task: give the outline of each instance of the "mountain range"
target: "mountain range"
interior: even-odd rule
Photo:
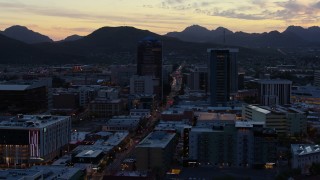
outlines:
[[[180,32],[170,32],[166,34],[166,36],[173,37],[180,39],[184,41],[193,42],[208,42],[222,44],[254,48],[261,47],[294,47],[319,46],[320,44],[320,27],[316,26],[305,28],[298,26],[289,26],[284,32],[275,31],[260,33],[233,32],[228,29],[222,27],[212,30],[208,30],[207,28],[197,25],[193,25],[186,28]]]
[[[2,32],[0,33],[2,34],[13,39],[14,39],[30,44],[40,43],[45,42],[53,42],[53,40],[49,38],[49,37],[33,31],[24,26],[14,25],[16,26],[12,26],[6,29]]]
[[[72,35],[61,41],[53,42],[49,37],[20,26],[13,26],[0,33],[0,47],[3,51],[0,55],[0,63],[49,63],[53,64],[70,63],[92,63],[96,62],[107,63],[126,63],[135,61],[138,42],[149,35],[163,41],[163,52],[167,61],[192,61],[196,62],[206,60],[206,52],[207,48],[222,47],[226,46],[240,48],[239,58],[246,58],[260,56],[279,55],[276,49],[270,48],[263,48],[270,46],[276,48],[279,47],[295,47],[317,45],[320,41],[318,35],[318,27],[312,27],[307,29],[291,26],[285,31],[281,33],[276,31],[261,34],[255,33],[251,34],[242,32],[233,32],[225,28],[221,27],[211,31],[201,26],[191,26],[180,32],[169,33],[165,35],[160,35],[147,30],[143,30],[132,27],[103,27],[86,36]],[[23,36],[27,34],[29,39]],[[307,35],[304,34],[308,31]]]

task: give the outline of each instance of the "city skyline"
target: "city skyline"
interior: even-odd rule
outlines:
[[[320,6],[320,1],[308,0],[280,0],[276,2],[266,0],[222,1],[224,2],[213,0],[209,1],[203,0],[199,1],[191,0],[164,0],[160,1],[152,0],[131,1],[127,0],[116,1],[106,0],[96,0],[93,4],[92,1],[80,0],[76,3],[73,1],[65,1],[57,0],[53,2],[46,0],[42,1],[36,0],[30,0],[27,2],[16,0],[0,0],[0,12],[2,19],[0,26],[0,31],[13,25],[21,25],[46,35],[55,40],[60,40],[72,34],[86,35],[103,26],[133,26],[140,29],[146,29],[159,34],[163,34],[173,31],[181,31],[188,26],[198,24],[209,29],[214,29],[220,26],[227,28],[233,31],[257,32],[258,33],[276,30],[283,31],[288,25],[295,25],[304,27],[319,26]]]

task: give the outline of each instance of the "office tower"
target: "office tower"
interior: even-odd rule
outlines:
[[[291,93],[291,89],[292,81],[287,80],[275,79],[266,79],[258,81],[259,87],[258,91],[259,103],[262,105],[270,106],[273,105],[279,105],[290,104]]]
[[[230,95],[237,92],[238,88],[238,80],[237,57],[238,49],[224,48],[218,49],[208,49],[207,52],[209,53],[208,72],[209,70],[210,103],[211,106],[226,106],[228,101],[230,100]]]
[[[160,99],[162,96],[162,42],[152,37],[147,37],[140,41],[138,46],[137,61],[137,74],[140,76],[154,76],[154,78],[158,78],[160,83],[159,82],[159,86],[155,88],[155,93]]]
[[[208,80],[208,69],[207,65],[195,65],[194,68],[190,69],[190,73],[187,74],[187,81],[186,83],[189,89],[190,88],[192,90],[201,90],[207,92]]]
[[[15,117],[4,117],[0,123],[0,164],[5,164],[9,166],[18,165],[16,164],[24,165],[47,162],[58,156],[59,156],[65,145],[69,144],[71,132],[71,118],[68,116],[35,115],[21,115],[21,114]]]

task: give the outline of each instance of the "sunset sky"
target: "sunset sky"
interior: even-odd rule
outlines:
[[[195,24],[203,26],[209,29],[215,29],[220,26],[225,27],[233,31],[260,32],[275,30],[283,31],[288,25],[297,25],[305,27],[320,25],[320,0],[0,0],[0,31],[8,27],[14,25],[23,25],[33,30],[49,36],[55,40],[59,40],[73,34],[86,35],[98,28],[105,26],[132,26],[142,29],[146,29],[160,34],[164,34],[171,31],[181,31],[186,27]]]

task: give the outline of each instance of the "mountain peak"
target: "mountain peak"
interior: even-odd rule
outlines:
[[[84,37],[76,34],[73,35],[71,35],[67,37],[63,40],[64,42],[75,41],[80,39]]]
[[[195,33],[204,32],[208,32],[210,31],[206,28],[199,25],[194,25],[187,27],[182,31],[185,32]]]
[[[29,30],[27,27],[19,25],[13,25],[13,26],[6,28],[5,31],[12,31],[10,30],[20,31]]]
[[[24,26],[16,25],[10,27],[5,29],[2,34],[13,39],[14,39],[30,44],[48,42],[53,42],[53,40],[49,38],[49,37],[33,31]]]
[[[301,31],[306,29],[302,28],[304,27],[291,25],[290,26],[289,25],[285,31],[292,31],[290,32],[295,31]]]

